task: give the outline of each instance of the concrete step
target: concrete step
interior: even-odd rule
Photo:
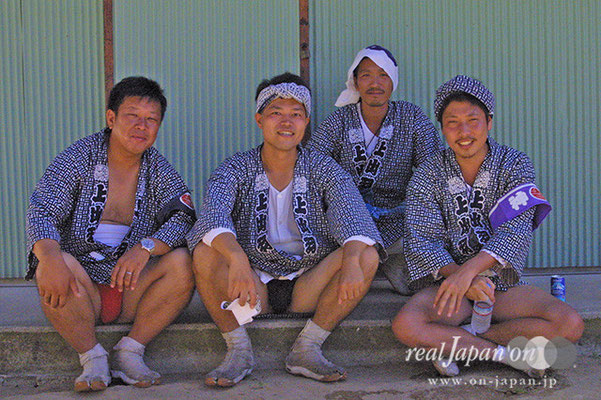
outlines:
[[[350,316],[337,328],[324,345],[324,352],[333,362],[348,366],[364,366],[400,362],[405,355],[406,348],[395,339],[390,328],[390,321],[408,298],[393,293],[387,282],[379,280],[374,282],[372,289]],[[22,379],[35,383],[38,379],[50,379],[54,376],[76,377],[80,370],[77,355],[48,324],[32,324],[29,318],[29,326],[17,326],[5,324],[0,328],[0,380],[9,385]],[[147,348],[146,359],[149,366],[163,374],[191,374],[208,372],[221,361],[225,352],[224,342],[215,326],[210,320],[199,299],[196,295],[176,322],[159,335]],[[258,369],[277,369],[283,366],[285,357],[296,336],[304,325],[305,319],[259,319],[247,326],[252,340]],[[601,293],[598,289],[601,278],[601,274],[565,276],[568,283],[568,301],[586,318],[586,332],[580,344],[580,352],[586,355],[601,356]],[[130,325],[109,325],[96,328],[99,342],[108,350],[129,330]],[[548,289],[548,276],[540,275],[526,277],[533,284]],[[30,295],[38,309],[36,288],[26,285],[21,291],[33,291]],[[4,323],[11,318],[5,313],[7,306],[5,295],[1,301]],[[27,319],[32,310],[13,316],[11,321]],[[19,302],[13,298],[10,307],[17,308]]]

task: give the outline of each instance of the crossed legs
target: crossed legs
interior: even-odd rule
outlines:
[[[463,297],[459,312],[449,317],[437,314],[433,304],[439,286],[429,287],[422,290],[412,297],[399,312],[393,321],[392,328],[395,335],[403,343],[411,348],[419,347],[442,350],[445,356],[449,356],[454,338],[458,337],[456,350],[475,348],[481,352],[487,348],[491,355],[498,345],[506,346],[514,337],[523,336],[530,339],[536,336],[543,336],[549,340],[558,337],[562,337],[574,343],[578,341],[582,334],[584,326],[582,319],[572,307],[536,287],[527,285],[514,287],[505,292],[495,291],[495,302],[492,315],[493,323],[488,331],[476,336],[459,327],[460,323],[471,315],[471,303]]]

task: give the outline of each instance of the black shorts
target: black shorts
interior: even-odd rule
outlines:
[[[268,301],[273,313],[279,314],[287,312],[292,300],[292,295],[295,284],[298,278],[294,278],[293,280],[286,280],[272,279],[266,284],[268,293]]]

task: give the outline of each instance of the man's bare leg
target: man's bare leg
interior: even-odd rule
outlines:
[[[232,386],[252,372],[254,361],[250,340],[244,327],[240,326],[231,312],[221,309],[221,302],[231,300],[228,295],[228,264],[224,257],[217,251],[201,242],[196,247],[193,253],[193,263],[197,289],[207,310],[225,339],[228,351],[223,362],[215,369],[209,372],[205,377],[205,384],[212,386],[221,386],[225,387]],[[261,313],[270,312],[266,288],[253,271],[253,276],[261,305]]]
[[[301,375],[321,381],[335,381],[345,379],[347,374],[343,369],[333,364],[323,357],[321,346],[331,332],[356,306],[368,291],[378,266],[379,258],[376,250],[372,247],[367,247],[362,252],[359,264],[363,273],[363,279],[359,296],[339,303],[338,294],[342,263],[342,247],[329,255],[316,266],[299,277],[293,291],[290,312],[309,312],[315,310],[314,317],[308,321],[296,340],[286,360],[286,370],[291,373]]]
[[[518,336],[523,336],[530,339],[536,336],[542,336],[550,340],[558,337],[562,337],[574,343],[578,341],[582,335],[584,327],[582,319],[572,307],[539,288],[529,285],[512,287],[506,292],[495,292],[496,299],[493,310],[493,317],[494,323],[489,330],[479,336],[496,343],[505,345]]]
[[[76,391],[104,390],[110,382],[107,353],[97,341],[94,328],[95,322],[100,317],[100,296],[97,288],[78,261],[72,255],[62,252],[66,264],[75,276],[81,297],[77,297],[71,294],[63,308],[53,308],[46,304],[44,299],[40,299],[41,308],[50,322],[60,335],[78,352],[81,364],[84,369],[83,373],[76,379],[74,387]]]
[[[149,369],[143,361],[145,346],[175,319],[190,300],[194,285],[194,281],[189,253],[184,247],[173,250],[157,259],[151,260],[140,274],[135,290],[125,290],[123,297],[123,307],[117,323],[129,322],[133,321],[133,325],[128,335],[122,339],[114,348],[116,351],[113,364],[113,376],[118,377],[130,384],[140,387],[146,387],[160,382],[160,374]]]
[[[398,340],[410,347],[419,347],[442,350],[445,356],[450,355],[451,345],[457,336],[458,338],[456,349],[463,349],[475,348],[481,351],[488,349],[495,349],[496,345],[489,341],[473,335],[458,326],[471,315],[472,305],[466,298],[462,299],[461,305],[458,313],[447,318],[446,312],[441,315],[437,315],[437,309],[433,307],[435,297],[439,286],[433,286],[424,289],[415,294],[402,308],[393,321],[392,326],[393,331]],[[424,336],[424,332],[429,333]]]
[[[415,294],[401,309],[393,321],[392,326],[393,331],[398,340],[411,348],[438,349],[442,357],[433,363],[439,374],[447,376],[454,376],[459,373],[459,369],[453,360],[448,359],[454,345],[456,350],[465,349],[477,349],[480,355],[482,351],[489,351],[492,356],[497,348],[495,344],[472,334],[458,326],[471,315],[472,305],[467,299],[463,298],[458,312],[449,317],[444,313],[438,316],[437,309],[432,306],[439,286],[425,288]]]
[[[495,292],[496,301],[493,310],[493,319],[500,323],[494,323],[486,333],[476,336],[457,326],[471,314],[471,304],[464,298],[459,312],[450,318],[445,315],[438,316],[432,306],[438,287],[426,288],[411,298],[398,314],[393,322],[392,328],[398,339],[409,347],[417,347],[443,349],[443,355],[450,356],[451,343],[457,338],[456,350],[476,348],[481,355],[487,348],[492,357],[494,352],[504,351],[503,346],[519,335],[529,338],[536,336],[544,336],[550,339],[560,336],[574,342],[581,336],[583,327],[582,320],[572,308],[537,288],[528,286],[513,287],[506,292]],[[496,361],[507,363],[507,358],[501,354]],[[538,371],[531,370],[527,374],[534,374]],[[422,333],[428,331],[428,336]]]

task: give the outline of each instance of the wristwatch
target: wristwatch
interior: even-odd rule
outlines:
[[[143,249],[148,251],[150,255],[152,255],[155,249],[155,244],[153,240],[149,238],[143,238],[140,243]]]

